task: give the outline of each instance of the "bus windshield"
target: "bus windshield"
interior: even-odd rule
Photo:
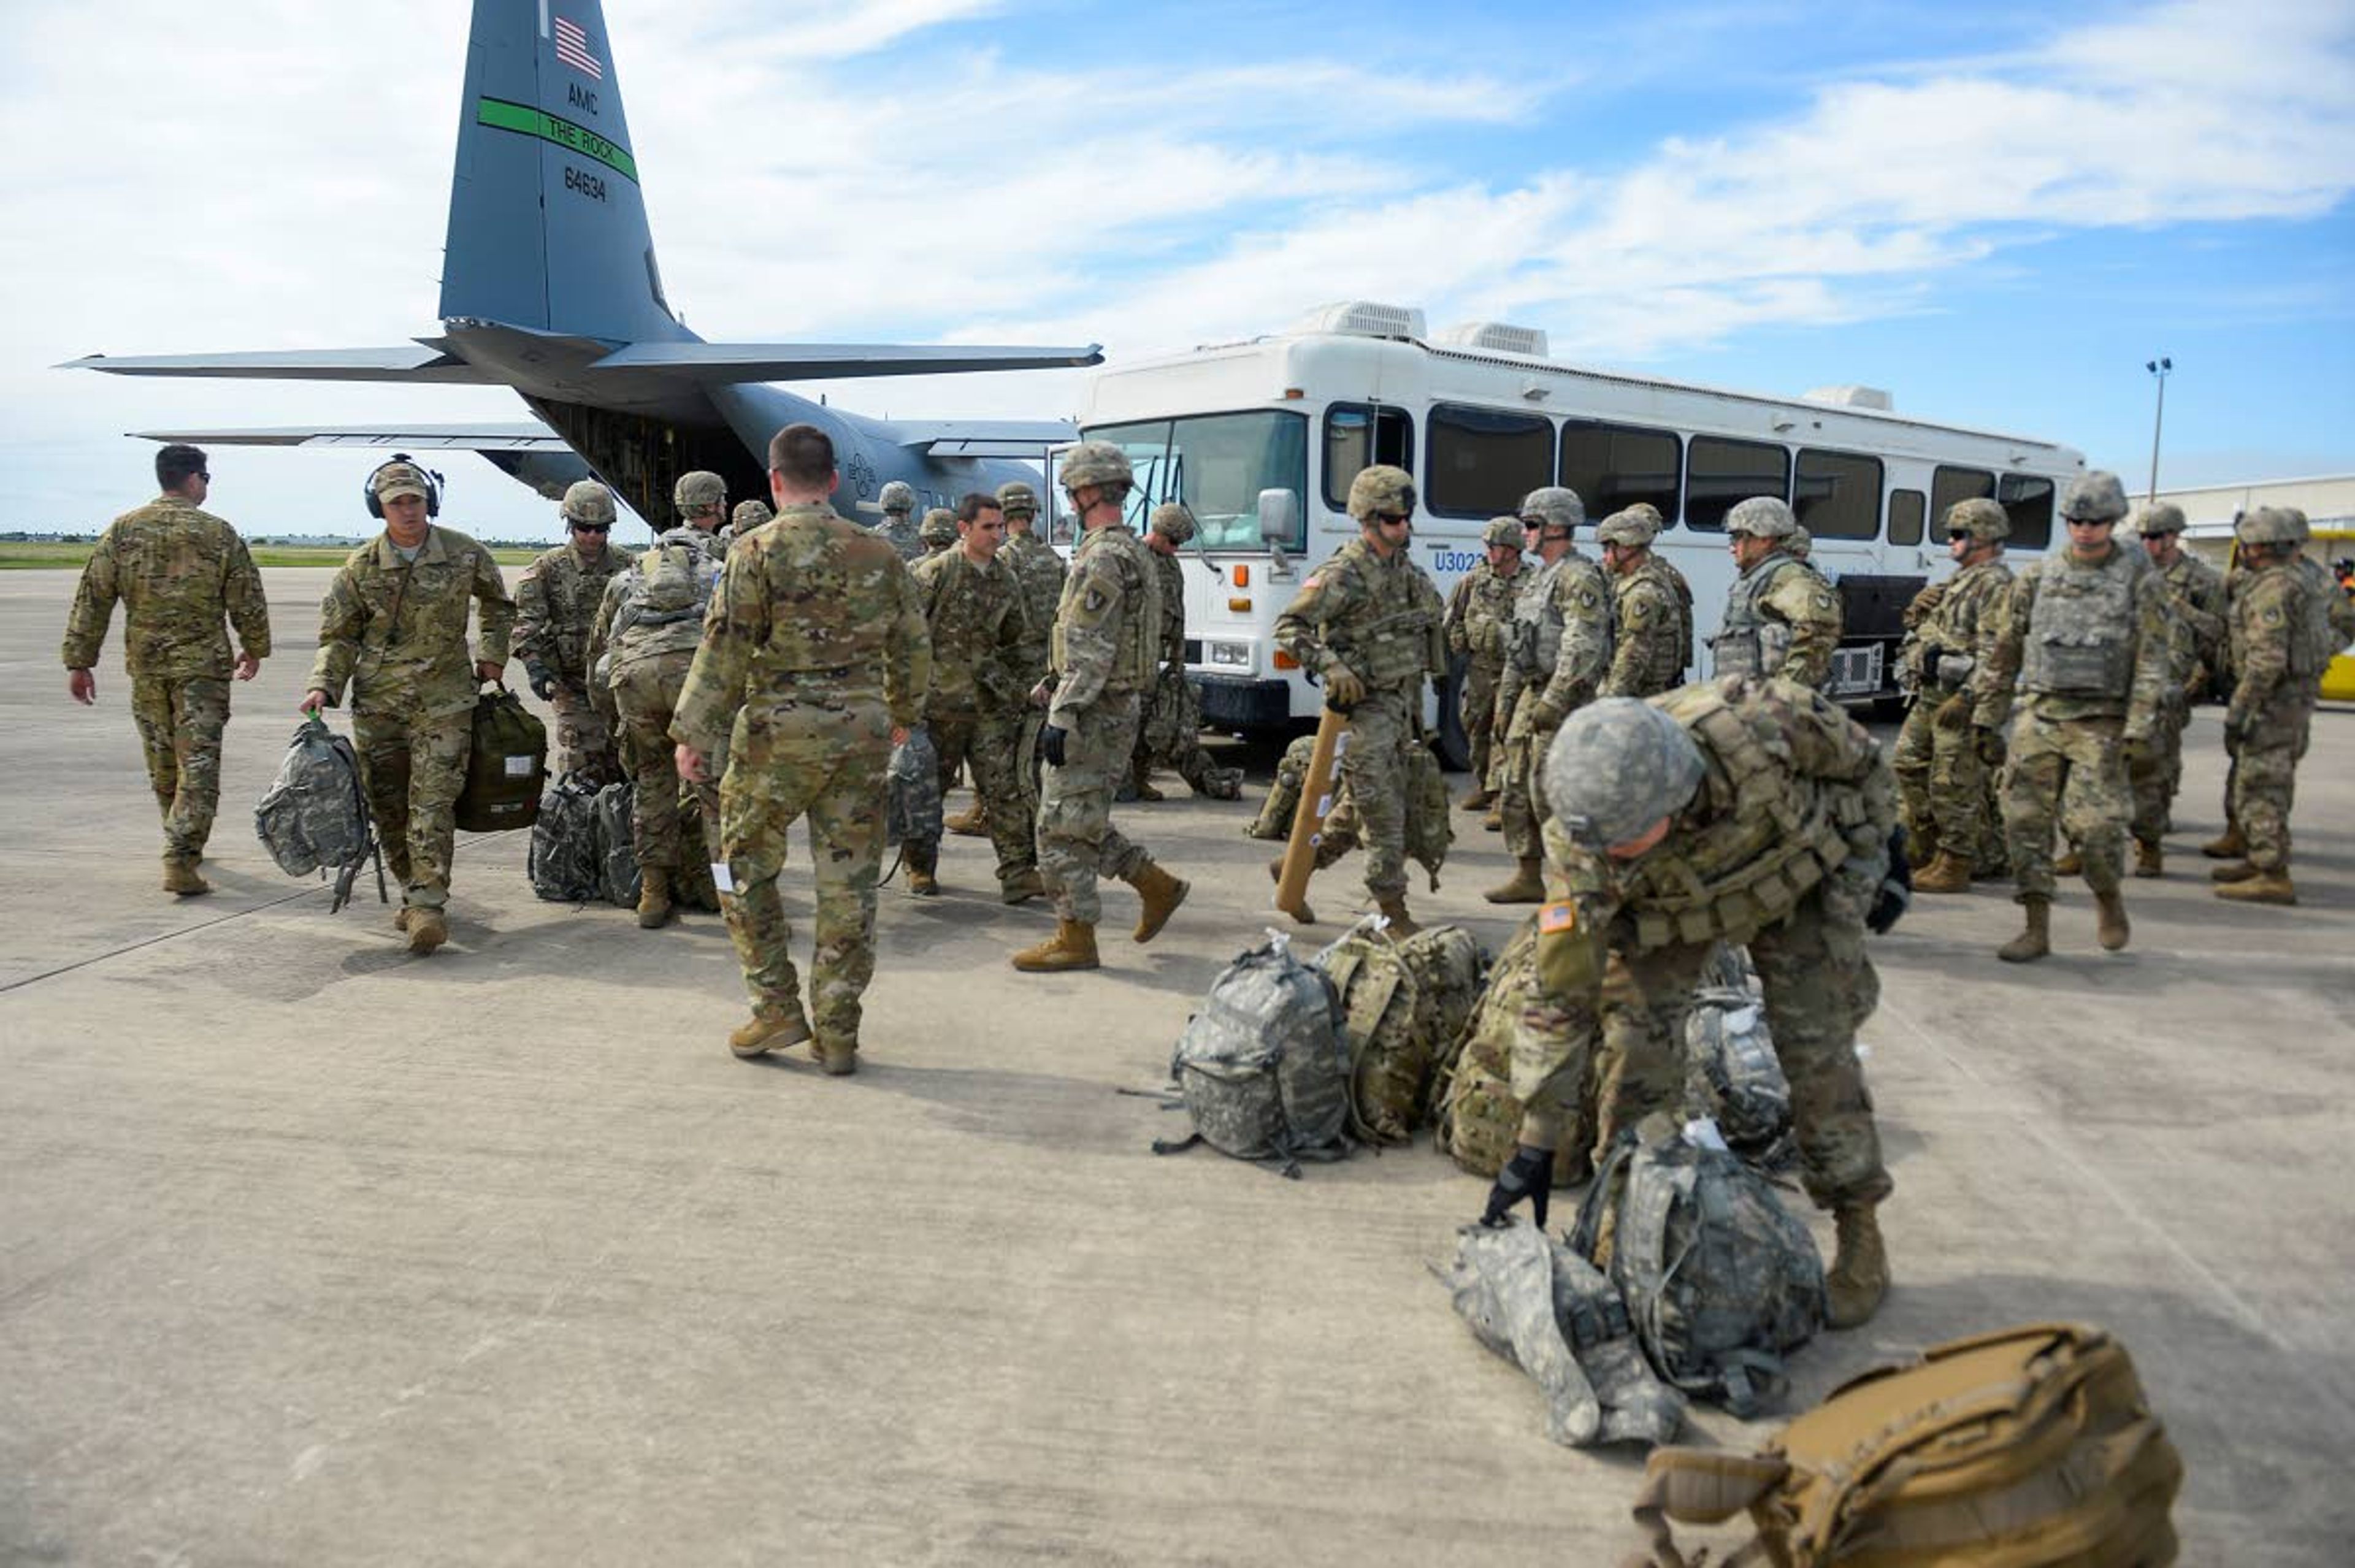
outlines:
[[[1154,507],[1174,499],[1187,506],[1197,523],[1199,546],[1209,550],[1261,549],[1257,500],[1262,489],[1288,489],[1295,497],[1295,537],[1284,542],[1294,550],[1305,549],[1306,416],[1290,411],[1264,411],[1184,417],[1094,427],[1082,432],[1085,439],[1114,443],[1129,455],[1137,481],[1129,504],[1128,521],[1141,535]]]

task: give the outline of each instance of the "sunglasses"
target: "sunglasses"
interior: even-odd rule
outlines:
[[[1411,514],[1384,512],[1377,511],[1371,515],[1380,524],[1401,524],[1412,522]]]
[[[611,530],[611,525],[596,525],[576,522],[570,525],[572,531],[579,533],[598,534],[608,534]]]

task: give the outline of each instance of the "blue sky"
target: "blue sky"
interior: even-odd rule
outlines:
[[[1444,17],[1429,5],[978,4],[959,0],[806,5],[607,0],[606,19],[671,300],[709,338],[1103,342],[1115,358],[1273,329],[1316,303],[1353,296],[1423,305],[1433,325],[1478,316],[1546,327],[1558,357],[1770,391],[1855,381],[1891,389],[1902,411],[2062,440],[2140,485],[2149,460],[2152,356],[2171,355],[2163,485],[2355,470],[2355,9],[2339,1],[1970,8],[1923,5],[1484,5]],[[137,0],[94,13],[2,0],[13,48],[0,63],[0,130],[18,152],[0,196],[0,254],[13,286],[0,313],[0,528],[91,526],[141,497],[149,448],[119,437],[127,428],[515,417],[513,400],[477,390],[121,380],[47,369],[73,355],[392,343],[432,329],[466,18],[460,0],[340,8],[215,0],[192,37],[185,6]],[[216,503],[250,532],[358,531],[349,456],[251,451],[217,462]],[[1078,400],[1073,377],[1049,375],[828,385],[847,406],[909,416],[1064,414]],[[490,535],[549,534],[550,508],[472,457],[452,456],[453,518]]]

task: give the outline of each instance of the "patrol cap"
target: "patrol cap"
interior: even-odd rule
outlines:
[[[1389,464],[1374,464],[1360,470],[1352,479],[1347,501],[1347,511],[1361,524],[1378,514],[1412,517],[1419,498],[1412,477],[1403,469]]]
[[[616,507],[611,492],[602,484],[592,480],[581,480],[569,486],[560,504],[560,514],[569,521],[609,528],[616,518]]]
[[[2254,545],[2296,545],[2304,541],[2297,522],[2287,508],[2261,507],[2243,513],[2234,525],[2235,537],[2242,543]]]
[[[1035,517],[1039,509],[1035,488],[1023,481],[1011,481],[1001,485],[996,493],[1002,511],[1009,517],[1025,515]]]
[[[2073,478],[2064,491],[2060,507],[2061,516],[2069,520],[2115,522],[2126,517],[2129,507],[2122,483],[2113,472],[2094,470]]]
[[[1150,516],[1149,531],[1163,535],[1176,544],[1183,545],[1192,540],[1197,534],[1197,526],[1191,512],[1182,503],[1167,502],[1156,507]]]
[[[724,504],[726,496],[726,483],[717,473],[698,470],[680,475],[674,487],[674,505],[681,513]]]
[[[412,463],[395,461],[385,464],[376,472],[371,481],[372,491],[380,501],[404,496],[431,498],[432,485],[423,470]]]
[[[2144,508],[2137,518],[2136,527],[2137,532],[2145,537],[2183,532],[2187,526],[2187,517],[2181,507],[2172,503],[2158,503]]]
[[[738,534],[745,533],[773,519],[774,514],[767,504],[757,499],[749,499],[739,504],[731,513],[731,526]]]
[[[1769,539],[1789,539],[1798,528],[1796,517],[1788,505],[1777,496],[1753,496],[1737,503],[1727,514],[1723,527],[1726,533]]]
[[[1613,514],[1603,520],[1598,529],[1598,539],[1602,543],[1626,546],[1649,547],[1662,525],[1657,511],[1647,504],[1639,504]]]
[[[1489,546],[1508,546],[1518,551],[1525,544],[1525,528],[1517,516],[1500,516],[1492,518],[1485,527],[1482,537],[1484,544]]]
[[[1582,501],[1573,490],[1558,485],[1533,489],[1522,500],[1518,512],[1522,519],[1540,518],[1543,527],[1573,529],[1584,522],[1586,515]]]
[[[944,546],[955,543],[957,536],[954,514],[947,508],[936,507],[927,510],[920,525],[918,537],[924,544]]]
[[[879,494],[879,500],[881,509],[888,514],[905,514],[912,511],[916,499],[912,487],[903,481],[893,480],[885,484]]]
[[[1544,763],[1544,788],[1554,813],[1576,843],[1598,851],[1633,840],[1689,802],[1706,773],[1699,747],[1676,718],[1652,703],[1631,698],[1605,698],[1593,702],[1569,716],[1550,745]]]
[[[2000,540],[2008,539],[2010,530],[2009,513],[2000,504],[1989,498],[1980,497],[1959,501],[1948,508],[1944,524],[1949,536],[1965,535],[1982,540]]]
[[[1120,447],[1108,442],[1092,441],[1082,443],[1065,453],[1060,464],[1060,481],[1066,491],[1093,485],[1133,484],[1133,470],[1129,458]]]

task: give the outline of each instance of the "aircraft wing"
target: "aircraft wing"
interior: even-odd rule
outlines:
[[[892,421],[891,425],[901,445],[922,451],[933,458],[1041,458],[1050,446],[1068,444],[1078,439],[1076,428],[1065,421],[968,420],[938,421]]]
[[[129,356],[91,355],[59,365],[59,368],[85,368],[117,375],[246,379],[418,382],[442,384],[506,385],[505,379],[460,359],[430,339],[406,345],[329,350],[245,351],[193,355]]]
[[[584,367],[587,376],[607,371],[645,372],[713,384],[919,375],[1086,367],[1102,362],[1101,346],[1030,347],[954,345],[831,344],[733,344],[687,341],[632,343]]]
[[[184,431],[145,431],[127,432],[135,438],[163,443],[185,443],[207,447],[237,445],[324,449],[378,448],[414,451],[453,450],[490,453],[569,453],[569,445],[549,427],[536,421],[453,424],[415,424],[404,426],[269,427]]]

